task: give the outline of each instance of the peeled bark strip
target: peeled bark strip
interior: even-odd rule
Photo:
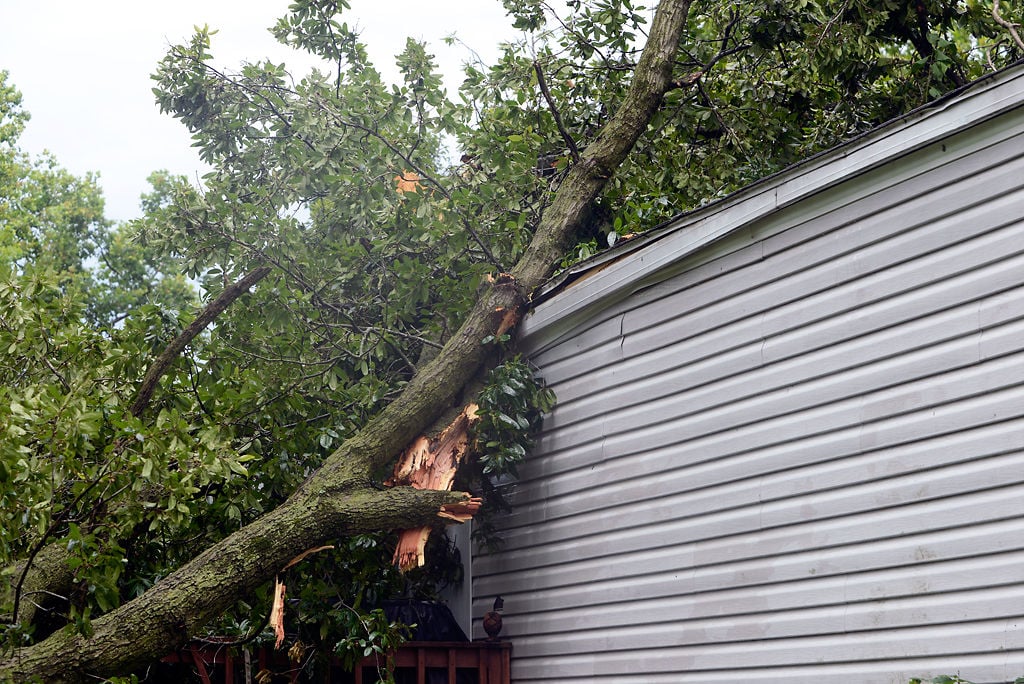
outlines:
[[[530,292],[543,284],[586,221],[593,203],[646,127],[671,85],[672,68],[690,4],[689,0],[666,0],[659,5],[628,94],[603,130],[566,175],[522,259],[512,271],[512,282],[497,282],[484,292],[459,329],[434,360],[414,376],[401,395],[360,431],[336,450],[285,503],[215,545],[135,599],[94,620],[91,638],[61,631],[0,663],[0,681],[30,682],[34,677],[49,683],[92,681],[126,673],[185,643],[241,597],[272,578],[283,565],[303,551],[347,534],[386,529],[406,529],[433,523],[442,506],[471,504],[467,494],[396,487],[380,492],[367,485],[374,470],[386,466],[449,408],[482,367],[492,348],[480,341],[497,332],[496,310],[523,312]]]
[[[483,499],[478,497],[471,497],[459,503],[442,505],[438,515],[442,519],[449,520],[459,524],[467,522],[472,519],[479,510],[483,504]]]
[[[270,616],[270,624],[275,634],[275,649],[279,649],[285,638],[284,621],[284,601],[286,593],[286,585],[281,582],[278,578],[275,578],[274,594]]]

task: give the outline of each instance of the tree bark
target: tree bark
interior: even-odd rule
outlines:
[[[140,596],[92,622],[93,634],[89,637],[58,632],[38,644],[22,649],[0,665],[0,678],[20,682],[36,677],[48,682],[76,682],[122,674],[148,662],[181,645],[237,600],[268,580],[294,556],[339,536],[373,530],[414,528],[438,520],[441,506],[468,501],[469,494],[398,487],[379,492],[368,485],[370,473],[393,462],[401,451],[459,399],[464,387],[477,375],[491,351],[480,341],[502,328],[509,312],[524,312],[529,294],[547,279],[588,217],[594,201],[644,131],[666,92],[672,88],[672,67],[689,9],[690,0],[665,0],[659,6],[625,101],[565,177],[523,257],[508,277],[500,277],[485,291],[458,331],[431,362],[415,375],[403,392],[361,431],[339,447],[284,504],[221,541]]]

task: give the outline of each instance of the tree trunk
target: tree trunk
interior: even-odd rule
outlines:
[[[0,666],[0,678],[23,683],[35,677],[47,682],[78,682],[122,674],[151,661],[183,644],[234,602],[274,576],[294,556],[343,535],[376,530],[415,528],[438,520],[441,505],[467,501],[469,494],[399,487],[380,491],[368,486],[370,472],[392,463],[402,450],[456,402],[488,358],[489,348],[480,341],[499,330],[509,312],[524,312],[530,293],[548,278],[588,216],[595,199],[641,135],[672,84],[672,67],[690,4],[688,0],[666,0],[660,4],[628,94],[614,116],[567,174],[526,252],[509,277],[500,277],[481,297],[461,327],[434,359],[415,375],[401,395],[355,436],[345,442],[284,504],[221,541],[140,596],[92,622],[93,634],[88,637],[59,632],[39,643],[22,649]]]

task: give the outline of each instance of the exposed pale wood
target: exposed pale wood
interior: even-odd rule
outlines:
[[[396,464],[393,476],[385,483],[390,486],[405,485],[419,489],[440,490],[450,490],[458,469],[462,463],[469,447],[471,427],[476,420],[478,405],[469,403],[437,437],[420,436],[403,453]],[[400,533],[394,556],[394,561],[403,571],[422,566],[425,562],[424,551],[432,529],[429,525],[405,530]],[[473,507],[468,502],[448,511],[449,505],[442,506],[438,514],[441,518],[455,522],[466,522],[480,506]]]
[[[284,600],[286,592],[286,585],[278,579],[275,579],[273,604],[272,604],[270,624],[275,634],[275,648],[279,648],[283,642],[285,637],[284,622]]]

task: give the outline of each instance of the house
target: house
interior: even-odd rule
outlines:
[[[1024,674],[1024,67],[994,74],[952,95],[613,249],[550,286],[523,325],[521,344],[559,400],[521,474],[504,527],[505,548],[473,559],[474,616],[481,615],[498,593],[505,598],[504,636],[513,642],[513,682],[560,682],[862,684],[957,673],[974,682],[1008,682]]]

